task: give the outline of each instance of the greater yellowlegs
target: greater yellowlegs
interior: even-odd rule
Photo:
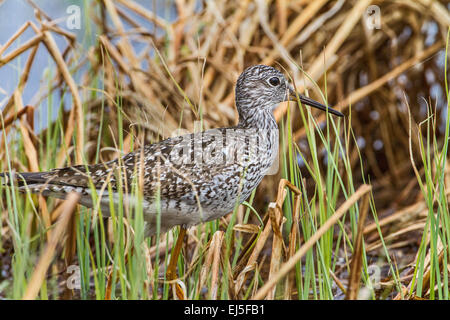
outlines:
[[[271,67],[263,65],[256,65],[246,69],[238,78],[235,91],[236,106],[239,114],[239,122],[235,127],[212,129],[200,132],[169,138],[158,143],[147,145],[118,159],[104,163],[89,165],[80,165],[52,170],[47,172],[19,173],[12,177],[20,191],[28,191],[52,197],[64,198],[72,191],[80,194],[80,204],[92,208],[95,204],[91,193],[94,189],[100,199],[99,203],[103,214],[110,214],[110,199],[118,206],[137,200],[131,193],[133,182],[143,181],[143,208],[147,235],[154,235],[157,229],[156,221],[160,221],[160,231],[164,232],[177,225],[181,225],[182,229],[177,244],[183,239],[187,227],[222,217],[233,210],[236,204],[242,203],[258,185],[278,156],[278,127],[272,112],[280,102],[299,99],[303,103],[339,116],[344,114],[297,93],[281,72]],[[120,198],[118,194],[121,187],[124,194],[123,203],[118,203]],[[0,176],[9,177],[7,173],[1,173]]]

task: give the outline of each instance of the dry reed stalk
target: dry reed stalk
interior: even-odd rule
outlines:
[[[41,17],[41,16],[48,20],[52,20],[51,19],[40,7],[35,4],[33,0],[26,0],[27,3],[34,9],[35,15],[37,15],[40,21]]]
[[[56,204],[54,207],[52,212],[50,216],[50,220],[52,223],[56,222],[58,218],[61,214],[62,213],[63,205],[64,202],[60,200],[57,200]]]
[[[76,124],[69,125],[70,130],[66,131],[66,141],[72,138],[73,131],[76,126],[76,147],[75,158],[76,164],[82,164],[83,160],[84,136],[84,121],[82,103],[79,95],[77,86],[71,75],[70,71],[61,54],[50,32],[48,31],[43,31],[44,37],[43,39],[49,52],[53,58],[60,72],[68,86],[71,93],[72,94],[74,114],[74,120]]]
[[[49,212],[46,200],[42,195],[38,195],[38,198],[39,208],[44,224],[45,229],[46,227],[47,233],[47,239],[48,241],[51,237],[52,230],[50,229],[52,221],[51,216]],[[63,209],[63,206],[61,206],[61,209]]]
[[[430,286],[430,280],[431,272],[434,272],[430,263],[431,259],[430,252],[428,252],[425,258],[424,262],[424,266],[425,272],[423,273],[422,284],[422,290],[425,294],[429,294],[429,291],[433,289]],[[449,267],[443,265],[444,260],[443,260],[445,252],[440,240],[438,243],[438,253],[439,251],[438,259],[438,263],[441,268]],[[403,297],[407,297],[410,291],[413,284],[417,287],[417,280],[412,276],[410,280],[403,293]],[[402,299],[402,294],[398,293],[394,298],[394,300],[398,300]],[[413,299],[415,298],[415,294],[409,298]],[[415,261],[419,258],[417,253]]]
[[[233,230],[237,232],[241,232],[253,234],[258,234],[259,231],[261,231],[261,229],[258,225],[252,224],[236,224],[233,226]]]
[[[258,15],[260,19],[260,24],[264,32],[273,44],[273,45],[279,53],[281,57],[291,70],[295,70],[297,66],[293,62],[294,60],[290,54],[283,45],[279,42],[278,37],[272,30],[269,23],[268,12],[268,7],[266,1],[262,0],[257,0]]]
[[[378,225],[381,228],[385,226],[393,223],[406,218],[411,219],[419,215],[422,211],[426,209],[426,204],[423,202],[417,202],[410,206],[404,208],[395,213],[392,214],[384,218],[379,220]],[[377,222],[373,222],[364,228],[364,235],[368,234],[377,230]]]
[[[283,240],[282,231],[282,227],[285,220],[282,210],[282,206],[287,195],[286,188],[290,189],[294,194],[297,200],[293,207],[299,206],[299,198],[301,195],[301,191],[286,179],[281,179],[279,183],[276,202],[269,204],[268,212],[274,234],[272,246],[272,254],[269,273],[269,279],[278,272],[283,255],[287,253],[287,249]],[[275,298],[276,286],[267,295],[266,299],[271,300]],[[293,226],[293,228],[297,228],[298,225]],[[293,215],[297,214],[294,211]],[[296,220],[293,216],[293,220],[294,221]],[[295,234],[293,236],[295,240]],[[295,241],[293,245],[295,246]],[[291,251],[296,249],[291,249]]]
[[[128,65],[122,57],[120,53],[115,47],[107,38],[107,37],[103,35],[99,35],[99,40],[105,48],[108,55],[117,63],[119,68],[121,68],[123,72],[128,73],[132,72],[131,71],[130,67]]]
[[[307,73],[313,78],[311,79],[318,80],[322,76],[325,71],[324,66],[324,62],[333,58],[337,51],[343,43],[348,37],[350,33],[354,28],[357,22],[359,21],[369,5],[371,4],[372,0],[361,0],[356,2],[352,9],[348,13],[344,21],[336,32],[331,40],[327,43],[326,47],[317,57],[313,62]]]
[[[268,208],[269,216],[272,222],[272,227],[274,234],[272,245],[271,257],[270,262],[269,279],[278,272],[283,254],[283,248],[284,244],[281,232],[284,220],[280,209],[276,207],[276,203],[270,203]],[[275,298],[276,286],[275,284],[273,288],[267,295],[266,298],[268,300],[272,300]],[[282,190],[285,197],[285,190]]]
[[[125,31],[122,23],[119,17],[115,6],[111,0],[104,0],[104,4],[115,27],[121,38],[118,46],[121,50],[122,54],[126,57],[131,65],[131,68],[137,68],[137,59],[132,48],[125,35]]]
[[[211,279],[210,300],[217,300],[218,287],[219,271],[222,247],[224,236],[224,231],[218,231],[214,233],[211,243],[210,249],[213,253],[213,259],[211,267]]]
[[[38,49],[38,45],[37,45],[33,47],[25,65],[21,76],[17,88],[19,92],[23,93],[23,90],[28,80],[31,68],[35,58]]]
[[[358,219],[357,233],[355,238],[353,254],[352,259],[350,265],[350,275],[348,283],[348,288],[346,294],[346,300],[355,300],[358,298],[358,294],[361,276],[362,269],[363,251],[364,242],[363,237],[363,233],[365,221],[369,210],[369,205],[370,193],[367,193],[364,197],[362,201],[360,212]]]
[[[307,7],[303,9],[299,15],[289,25],[288,29],[282,33],[283,35],[280,40],[280,44],[283,46],[287,46],[306,24],[311,21],[319,10],[325,5],[328,0],[315,0],[317,1],[310,2]],[[262,64],[271,65],[280,54],[278,50],[274,49],[266,56],[262,62]]]
[[[76,219],[77,213],[72,214],[72,215],[67,227],[67,235],[66,240],[64,246],[65,253],[64,254],[65,262],[66,266],[70,265],[72,262],[76,254],[77,246],[76,242],[77,238],[77,228]]]
[[[33,107],[28,105],[18,110],[17,112],[5,119],[4,119],[3,123],[4,124],[0,123],[0,130],[6,129],[8,126],[12,124],[15,120],[21,118],[25,113],[27,116],[27,122],[30,122],[31,120],[28,115],[31,109],[31,111],[33,111]]]
[[[166,31],[170,30],[170,24],[164,19],[160,17],[151,11],[148,10],[139,4],[134,1],[130,0],[118,0],[116,1],[133,11],[141,16],[154,23],[158,26]]]
[[[259,236],[251,254],[245,266],[236,277],[234,290],[236,294],[239,294],[247,278],[248,272],[249,272],[255,269],[258,257],[264,246],[272,230],[271,222],[270,218],[266,224],[263,231]]]
[[[435,288],[431,288],[430,285],[430,281],[431,273],[436,271],[432,268],[432,266],[430,262],[431,258],[430,253],[429,251],[427,254],[426,261],[428,258],[428,265],[426,270],[423,276],[423,286],[422,291],[429,295],[431,290],[435,290]],[[439,240],[437,250],[439,253],[438,257],[438,261],[439,269],[442,270],[442,268],[448,268],[448,263],[447,265],[443,265],[444,260],[444,256],[446,253],[443,247],[441,242]],[[436,288],[437,284],[435,284]]]
[[[403,235],[410,232],[415,231],[423,230],[427,223],[419,221],[414,221],[412,224],[403,228],[398,231],[389,234],[384,236],[383,238],[384,242],[394,240],[399,238],[399,236]],[[372,251],[382,247],[383,244],[380,239],[379,241],[378,241],[367,246],[366,251]]]
[[[199,295],[206,281],[210,267],[212,264],[214,252],[211,248],[211,244],[213,240],[212,238],[210,242],[209,241],[206,257],[200,271],[199,278],[199,282],[198,282],[196,295]]]
[[[146,281],[148,288],[149,296],[151,296],[150,292],[153,292],[153,289],[155,285],[154,276],[154,271],[152,263],[151,255],[150,250],[146,242],[142,244],[144,248],[145,262],[147,278],[145,281]]]
[[[113,276],[113,272],[112,267],[109,271],[105,292],[105,296],[104,300],[111,300],[112,292],[112,288],[113,282],[114,282],[112,278]]]
[[[297,244],[297,240],[299,237],[299,221],[301,206],[301,194],[294,194],[294,206],[292,218],[292,224],[291,229],[289,235],[289,243],[288,247],[286,260],[289,260],[295,253]],[[295,282],[293,281],[292,277],[288,275],[286,278],[285,287],[284,299],[290,300],[294,285]]]
[[[443,5],[437,1],[433,0],[418,0],[425,8],[430,9],[432,15],[441,25],[446,27],[450,26],[450,14],[448,9]]]
[[[75,44],[76,39],[76,35],[63,29],[58,26],[53,24],[46,21],[41,21],[42,27],[43,25],[43,30],[49,30],[54,32],[64,37],[69,43],[69,47],[73,47]],[[65,49],[64,52],[68,52]],[[63,54],[63,57],[65,57],[65,54]]]
[[[52,236],[38,262],[34,271],[23,298],[25,300],[34,300],[38,294],[54,255],[58,244],[61,240],[67,227],[79,198],[79,195],[75,193],[70,193],[64,203],[64,208],[52,234]]]
[[[0,59],[0,67],[8,63],[12,60],[19,56],[26,51],[31,48],[35,46],[44,39],[44,34],[41,33],[32,38],[16,49],[12,52],[5,56],[1,58]]]
[[[107,279],[106,287],[105,292],[105,296],[104,300],[111,300],[112,290],[114,284],[115,286],[115,280],[113,277],[114,273],[113,269],[117,266],[111,265],[108,271],[109,271]],[[128,263],[129,257],[133,256],[134,251],[132,247],[131,251],[128,251],[128,241],[130,237],[126,235],[125,236],[125,251],[124,249],[125,254],[123,263],[125,267]],[[110,241],[113,242],[113,237],[112,235]],[[124,224],[128,224],[124,218]],[[110,218],[109,222],[112,224],[112,220]]]
[[[17,88],[13,94],[14,98],[15,104],[21,111],[25,111],[21,114],[26,114],[26,123],[21,116],[19,126],[21,132],[24,145],[24,149],[28,160],[28,169],[33,172],[36,172],[40,170],[39,165],[37,151],[33,142],[31,138],[32,134],[32,125],[27,125],[30,120],[33,124],[33,121],[29,119],[34,119],[34,108],[30,106],[23,106],[22,98]],[[47,238],[49,242],[51,236],[51,232],[50,228],[51,224],[50,215],[44,198],[42,195],[38,195],[39,208],[45,227],[48,231],[47,232]]]
[[[287,1],[285,0],[277,0],[276,2],[278,21],[278,32],[283,34],[286,30],[287,26]]]
[[[263,225],[265,230],[265,228],[269,220],[269,216],[267,212],[263,218],[263,222],[259,229],[258,233],[253,234],[248,240],[242,249],[237,261],[236,265],[233,271],[233,278],[236,278],[237,276],[243,269],[249,256],[251,255],[253,247],[257,240],[259,236],[264,230],[260,230]]]
[[[56,165],[57,167],[61,167],[69,160],[69,156],[70,152],[69,152],[71,144],[71,140],[73,139],[73,133],[76,122],[75,121],[75,112],[76,114],[75,108],[71,108],[70,111],[65,132],[64,133],[64,137],[62,140],[60,149],[57,153],[56,158]]]
[[[39,171],[38,160],[37,152],[35,147],[30,136],[30,131],[27,126],[24,120],[20,119],[20,131],[21,131],[24,144],[24,150],[28,160],[29,169],[32,171]],[[16,90],[14,94],[15,103],[20,110],[28,110],[29,108],[23,106],[22,98],[20,93]]]
[[[346,288],[345,287],[339,279],[334,272],[331,271],[333,270],[329,270],[329,272],[331,276],[336,284],[345,295],[347,292]]]
[[[22,35],[25,30],[30,26],[30,22],[29,21],[25,23],[5,42],[5,44],[0,47],[0,56],[4,53],[7,48],[21,35]]]
[[[335,223],[362,197],[367,193],[371,191],[372,187],[364,184],[358,188],[358,190],[348,198],[330,218],[321,226],[295,254],[295,255],[284,264],[282,266],[277,274],[272,278],[268,280],[264,286],[259,289],[256,295],[251,298],[254,300],[259,300],[263,299],[277,282],[279,281],[291,271],[300,260],[311,248]]]

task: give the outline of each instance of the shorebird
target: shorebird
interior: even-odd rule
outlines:
[[[295,92],[294,88],[281,72],[272,67],[263,65],[256,65],[246,69],[238,78],[235,90],[235,102],[239,117],[238,125],[232,127],[215,129],[169,138],[158,143],[147,145],[118,159],[104,163],[67,167],[44,172],[20,173],[11,176],[7,173],[0,173],[0,176],[12,178],[16,187],[23,192],[30,192],[63,199],[73,191],[80,195],[80,204],[89,207],[95,206],[91,192],[95,189],[100,199],[99,204],[103,215],[110,213],[110,202],[112,198],[116,206],[137,200],[131,193],[133,181],[143,181],[142,185],[144,218],[146,222],[146,234],[150,236],[156,233],[157,214],[160,214],[160,233],[164,232],[177,225],[182,227],[172,256],[178,256],[187,227],[219,218],[231,212],[236,205],[242,203],[258,185],[278,156],[278,127],[272,111],[282,102],[292,100],[314,107],[341,117],[342,113]],[[171,259],[167,273],[169,279],[173,279],[176,259]],[[123,203],[119,203],[118,195],[120,188],[125,192]],[[113,194],[111,198],[109,189]]]

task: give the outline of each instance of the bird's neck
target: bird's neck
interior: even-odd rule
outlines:
[[[242,128],[272,129],[277,129],[278,131],[278,126],[275,119],[272,110],[275,108],[262,108],[257,106],[247,107],[238,105],[239,121],[237,127]]]

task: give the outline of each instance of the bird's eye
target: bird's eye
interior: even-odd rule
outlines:
[[[280,83],[280,79],[277,77],[273,77],[271,78],[267,81],[271,84],[270,85],[274,86],[278,86]]]

